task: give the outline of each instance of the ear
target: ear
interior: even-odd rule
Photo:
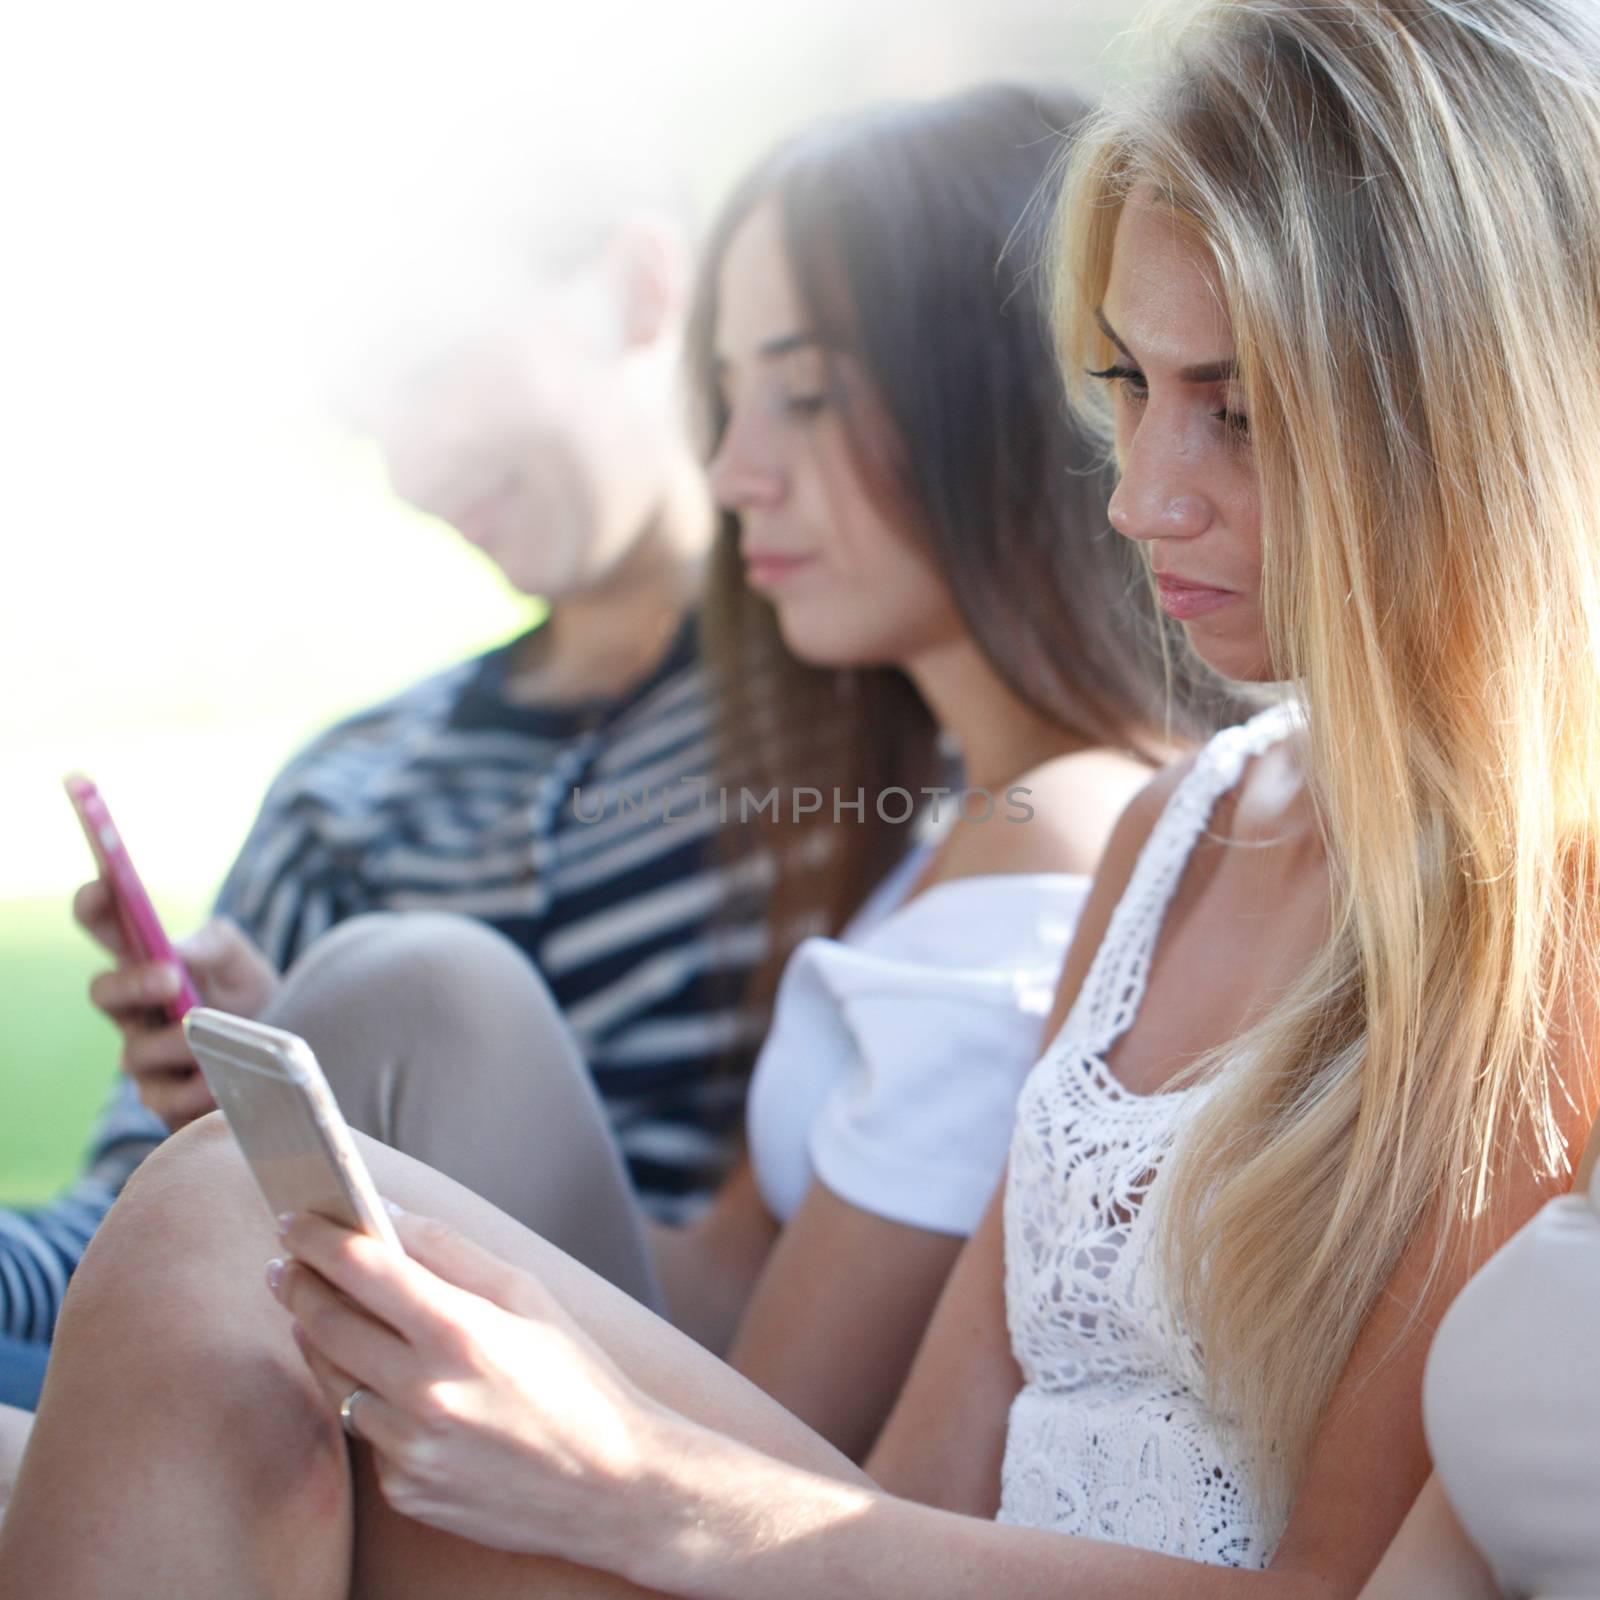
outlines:
[[[649,347],[675,335],[680,329],[686,309],[691,270],[689,243],[682,229],[666,218],[633,218],[618,228],[614,242],[621,295],[623,344],[628,348]]]

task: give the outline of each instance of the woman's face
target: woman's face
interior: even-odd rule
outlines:
[[[1113,385],[1119,479],[1108,512],[1117,531],[1142,543],[1156,579],[1161,608],[1181,622],[1193,648],[1211,668],[1236,681],[1264,681],[1272,676],[1261,602],[1261,538],[1258,488],[1241,388],[1234,374],[1235,345],[1212,263],[1202,246],[1141,188],[1123,206],[1100,320],[1118,355],[1102,377]]]
[[[861,367],[846,353],[825,349],[818,343],[793,285],[777,206],[768,201],[754,210],[736,232],[725,254],[718,278],[714,363],[729,418],[709,472],[717,503],[738,517],[747,581],[773,604],[786,645],[803,660],[826,665],[906,664],[919,654],[966,635],[942,578],[905,529],[863,483],[850,444],[867,430],[887,430]]]

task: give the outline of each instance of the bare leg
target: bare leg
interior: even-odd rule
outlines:
[[[3,1520],[18,1466],[33,1422],[33,1413],[0,1404],[0,1522]]]
[[[638,1591],[609,1577],[473,1546],[404,1521],[384,1505],[365,1470],[352,1477],[346,1445],[299,1360],[283,1314],[266,1290],[261,1269],[276,1247],[269,1220],[225,1127],[214,1116],[191,1126],[151,1158],[102,1227],[69,1290],[40,1412],[0,1540],[0,1600],[54,1600],[159,1594],[311,1599],[355,1593],[391,1599],[515,1595],[626,1596]],[[361,1141],[380,1189],[411,1210],[442,1217],[506,1259],[537,1272],[624,1372],[667,1405],[784,1459],[852,1480],[859,1471],[759,1390],[637,1303],[458,1185],[394,1151]]]
[[[419,912],[374,914],[351,919],[318,940],[294,966],[263,1020],[305,1037],[317,1055],[350,1125],[461,1183],[653,1309],[662,1309],[643,1216],[585,1061],[547,985],[521,952],[501,935],[466,917]]]

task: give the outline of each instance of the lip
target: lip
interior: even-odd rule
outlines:
[[[771,589],[780,586],[800,570],[812,564],[816,558],[811,555],[787,554],[775,551],[747,550],[743,552],[746,580],[752,588]]]
[[[1237,598],[1236,592],[1179,578],[1170,574],[1155,573],[1159,605],[1166,614],[1180,621],[1188,621],[1214,612]]]

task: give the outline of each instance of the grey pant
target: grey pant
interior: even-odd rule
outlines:
[[[343,923],[318,941],[296,962],[262,1020],[305,1037],[318,1059],[350,1125],[456,1179],[654,1310],[663,1306],[642,1214],[586,1065],[547,985],[522,953],[501,935],[466,917],[420,912],[370,914]]]

